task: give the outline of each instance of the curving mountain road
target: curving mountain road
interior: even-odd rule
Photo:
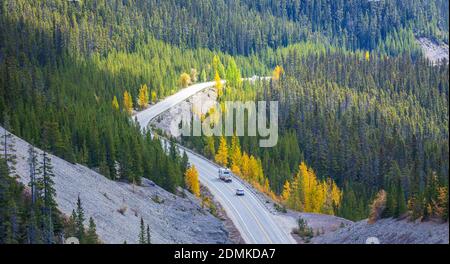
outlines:
[[[231,220],[240,232],[245,242],[252,244],[270,244],[274,243],[283,244],[295,242],[287,229],[282,227],[278,218],[269,211],[256,196],[251,189],[241,182],[241,180],[235,177],[231,183],[226,183],[218,179],[218,166],[207,159],[196,153],[179,145],[181,151],[186,151],[191,164],[195,165],[199,173],[199,179],[203,185],[207,186],[216,199],[222,206]],[[214,86],[214,82],[206,82],[197,84],[190,86],[167,98],[148,109],[138,113],[135,116],[140,124],[141,128],[146,128],[152,119],[199,92],[203,90]],[[236,196],[235,192],[238,188],[244,190],[245,196]]]

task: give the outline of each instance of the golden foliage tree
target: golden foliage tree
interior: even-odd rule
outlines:
[[[227,167],[228,163],[228,148],[226,139],[222,136],[220,140],[219,147],[216,155],[215,156],[215,161],[219,164],[225,167]]]
[[[300,210],[305,212],[309,212],[330,214],[334,214],[336,210],[340,205],[342,197],[342,193],[333,180],[329,178],[327,180],[321,181],[318,179],[314,171],[303,162],[299,166],[299,171],[290,186],[289,197],[284,191],[282,194],[282,198],[288,206],[296,210]]]
[[[386,208],[387,194],[384,190],[380,190],[377,194],[371,206],[369,218],[368,223],[371,224],[375,223],[381,216],[385,208]]]
[[[370,55],[369,51],[366,51],[365,54],[365,59],[366,61],[370,61]]]
[[[282,74],[284,74],[284,70],[282,66],[277,65],[274,70],[273,72],[272,79],[275,80],[279,80]]]
[[[241,165],[241,161],[242,155],[240,146],[239,139],[235,134],[232,138],[231,142],[230,157],[230,164],[233,166],[234,165],[238,167],[242,166]]]
[[[244,179],[248,178],[248,176],[250,173],[250,157],[246,154],[248,153],[244,152],[241,159],[241,169],[242,175]]]
[[[140,109],[144,109],[147,105],[149,101],[149,97],[148,88],[146,84],[144,84],[140,86],[138,100],[138,104],[140,108]]]
[[[182,87],[187,87],[190,83],[191,85],[191,79],[190,75],[186,73],[182,73],[180,77],[180,83]]]
[[[449,203],[448,188],[446,187],[439,187],[438,190],[438,197],[436,202],[434,206],[435,206],[434,211],[436,212],[436,216],[444,220],[448,220]]]
[[[281,195],[282,201],[287,201],[289,199],[291,191],[291,189],[289,181],[286,180],[284,186],[283,185],[283,190]]]
[[[152,91],[151,94],[151,101],[152,103],[156,103],[157,99],[157,95],[156,91]]]
[[[118,100],[116,96],[114,96],[112,101],[112,105],[113,109],[118,110],[119,110],[119,105]]]
[[[123,106],[125,111],[129,114],[131,114],[133,110],[133,103],[132,96],[127,92],[129,91],[125,91],[123,97]]]
[[[217,94],[219,98],[223,95],[223,85],[219,74],[217,70],[215,73],[214,81],[215,79],[215,86]]]
[[[196,197],[200,197],[200,186],[198,178],[198,171],[197,171],[195,166],[193,165],[186,170],[185,175],[185,180],[186,186]]]

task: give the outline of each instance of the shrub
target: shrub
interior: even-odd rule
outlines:
[[[372,224],[376,222],[381,216],[386,207],[387,194],[384,190],[380,190],[377,194],[371,206],[371,209],[369,217],[369,224]]]

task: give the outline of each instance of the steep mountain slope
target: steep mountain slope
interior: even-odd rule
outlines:
[[[449,244],[449,228],[448,223],[424,222],[410,222],[406,220],[398,220],[390,218],[386,219],[382,219],[373,224],[368,224],[366,219],[349,225],[338,230],[313,239],[311,242],[321,244],[362,244],[366,243],[366,239],[370,237],[374,237],[378,238],[381,244]]]
[[[69,215],[76,206],[77,197],[80,196],[87,217],[93,217],[97,226],[97,232],[103,243],[137,243],[138,240],[140,217],[150,226],[152,243],[229,243],[228,235],[221,221],[201,209],[197,201],[189,195],[185,198],[176,196],[155,185],[149,180],[143,179],[142,186],[135,186],[121,182],[112,181],[92,170],[78,164],[72,164],[52,155],[51,159],[54,167],[56,196],[58,207],[62,213]],[[18,180],[27,186],[29,181],[28,148],[29,144],[21,139],[14,136],[16,147]],[[0,126],[0,134],[5,130]]]

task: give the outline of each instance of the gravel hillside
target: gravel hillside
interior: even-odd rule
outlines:
[[[443,43],[439,44],[427,38],[421,37],[423,38],[418,38],[417,41],[420,45],[421,46],[425,56],[427,58],[434,64],[438,64],[444,60],[448,63],[449,59],[449,47],[447,44]]]
[[[134,186],[124,183],[112,181],[82,165],[69,163],[57,157],[51,155],[55,176],[55,186],[57,194],[57,201],[60,211],[69,216],[76,205],[77,197],[80,195],[87,219],[92,216],[96,222],[98,234],[103,243],[137,243],[139,231],[140,216],[150,226],[152,243],[229,243],[228,234],[220,220],[201,209],[197,201],[189,195],[185,198],[181,198],[170,193],[155,185],[151,181],[144,179],[142,186]],[[19,138],[15,137],[15,142],[17,158],[17,170],[20,177],[19,181],[27,185],[29,181],[29,173],[27,161],[29,144]],[[0,134],[5,130],[0,126]]]
[[[337,231],[313,238],[312,242],[318,244],[362,244],[366,243],[366,239],[370,237],[377,237],[381,244],[449,244],[449,227],[448,223],[424,222],[412,222],[405,220],[398,220],[390,218],[388,219],[382,219],[373,224],[368,224],[366,219],[339,229]]]

